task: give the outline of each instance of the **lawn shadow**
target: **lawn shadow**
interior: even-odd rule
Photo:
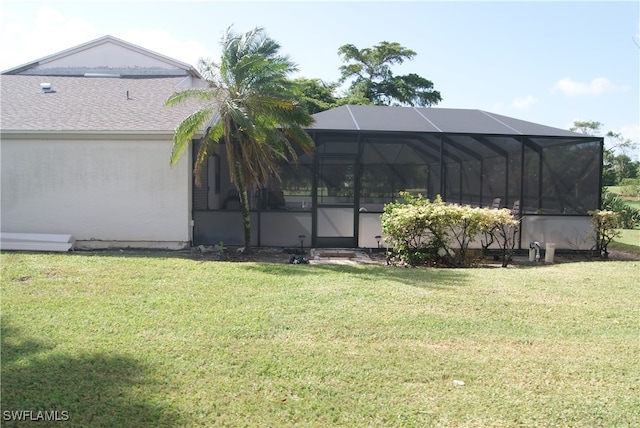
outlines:
[[[368,282],[395,282],[410,286],[427,289],[444,289],[469,285],[469,274],[463,269],[411,268],[366,264],[309,264],[290,265],[262,263],[253,263],[243,266],[247,271],[257,271],[264,274],[300,276],[302,278],[316,275],[320,272],[327,273],[346,274]]]
[[[55,351],[55,344],[35,340],[25,335],[3,316],[1,333],[2,375],[1,391],[2,427],[44,426],[105,427],[180,426],[178,412],[148,399],[148,395],[139,393],[138,386],[148,387],[153,382],[148,379],[149,370],[136,359],[126,356],[89,352],[72,355],[66,355]]]

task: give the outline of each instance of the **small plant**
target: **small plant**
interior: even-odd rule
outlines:
[[[612,211],[618,214],[619,227],[626,229],[633,229],[640,224],[640,210],[632,207],[626,203],[620,196],[605,189],[603,189],[602,196],[602,209]]]
[[[489,229],[489,225],[487,221],[486,209],[480,208],[472,208],[468,206],[454,205],[449,205],[447,208],[449,221],[447,228],[449,234],[459,244],[459,249],[456,258],[457,264],[461,266],[465,265],[469,245],[479,233],[483,232]]]
[[[400,196],[404,199],[404,203],[396,202],[385,205],[384,212],[381,218],[383,232],[386,236],[386,240],[393,248],[393,254],[389,261],[406,263],[412,266],[420,265],[431,259],[441,259],[448,264],[453,262],[449,245],[450,239],[445,230],[447,224],[446,205],[438,195],[433,202],[421,196],[415,197],[406,192],[400,192]]]
[[[495,210],[494,219],[493,218],[494,224],[490,232],[494,237],[500,249],[502,263],[502,267],[506,267],[512,259],[516,243],[516,238],[518,231],[519,222],[511,213],[508,209],[502,209],[500,210]]]
[[[481,243],[484,254],[488,254],[489,247],[495,243],[499,246],[502,263],[502,267],[507,267],[512,258],[516,243],[516,238],[520,221],[514,217],[510,210],[506,209],[502,209],[498,210],[482,208],[483,217],[482,230],[485,238]]]
[[[591,221],[593,228],[595,243],[594,247],[592,249],[601,257],[608,258],[609,253],[608,246],[616,237],[620,236],[619,227],[619,214],[609,210],[596,210],[587,212],[591,217]]]
[[[640,179],[636,178],[634,179],[630,178],[626,178],[620,181],[620,185],[621,187],[620,192],[622,196],[637,198],[640,201]]]
[[[469,245],[479,233],[484,233],[487,238],[482,244],[485,250],[495,242],[501,250],[503,267],[509,263],[515,247],[519,222],[508,209],[499,210],[447,204],[438,196],[433,201],[420,197],[414,197],[405,192],[401,192],[400,196],[404,199],[404,203],[396,202],[385,206],[385,211],[381,218],[383,231],[394,250],[389,262],[401,262],[414,266],[423,264],[428,260],[434,260],[450,266],[465,266],[467,262],[466,257]],[[451,242],[456,242],[460,248],[456,253],[451,249]]]

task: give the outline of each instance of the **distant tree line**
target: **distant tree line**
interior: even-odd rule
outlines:
[[[605,148],[603,158],[603,186],[618,186],[630,181],[640,179],[640,162],[637,160],[633,160],[626,154],[631,150],[637,149],[637,144],[620,134],[610,131],[605,134]],[[598,136],[602,134],[602,130],[603,124],[596,121],[575,121],[570,130],[588,135]]]

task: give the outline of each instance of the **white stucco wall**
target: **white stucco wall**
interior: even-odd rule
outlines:
[[[43,63],[32,68],[36,70],[45,70],[51,68],[67,68],[82,67],[95,68],[99,67],[122,68],[132,67],[149,68],[157,67],[158,68],[178,70],[178,66],[173,66],[163,58],[158,58],[150,55],[150,52],[142,52],[135,50],[131,45],[123,46],[115,42],[106,42],[93,46],[89,49],[76,51],[71,55],[61,55],[57,57],[43,61]]]
[[[548,243],[553,243],[557,249],[580,250],[591,250],[595,243],[593,236],[593,229],[590,216],[548,216],[541,215],[537,216],[524,216],[521,228],[523,248],[528,248],[531,241],[538,241],[544,249]]]
[[[2,232],[58,233],[71,234],[77,239],[79,248],[134,247],[183,248],[191,241],[190,188],[191,184],[190,159],[186,154],[175,167],[170,168],[171,136],[145,137],[117,137],[109,139],[92,136],[48,136],[37,139],[19,139],[3,134],[0,144],[1,166],[1,211],[0,224]]]

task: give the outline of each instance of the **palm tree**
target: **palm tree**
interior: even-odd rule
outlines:
[[[225,32],[221,42],[222,50],[220,63],[199,61],[199,69],[208,82],[208,88],[193,88],[174,93],[166,102],[167,107],[195,98],[201,101],[200,108],[182,121],[175,130],[170,164],[174,165],[184,153],[196,133],[206,128],[203,139],[196,154],[194,173],[199,186],[200,169],[220,141],[225,145],[231,180],[238,190],[244,227],[245,252],[250,251],[251,231],[248,192],[256,186],[264,186],[271,174],[279,179],[278,162],[284,160],[297,160],[296,147],[308,154],[314,149],[314,143],[304,128],[312,123],[313,119],[296,100],[293,82],[286,77],[297,69],[287,56],[278,56],[279,44],[268,37],[262,28],[256,28],[241,35],[234,33],[230,26]]]

